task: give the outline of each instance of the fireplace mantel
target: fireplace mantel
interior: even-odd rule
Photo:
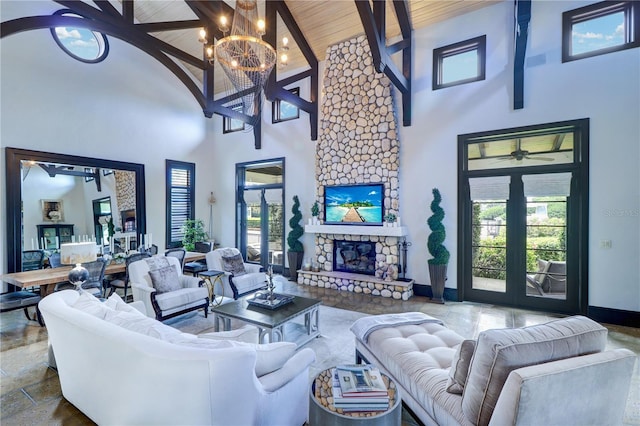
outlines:
[[[404,226],[397,227],[375,226],[347,225],[305,225],[305,232],[317,234],[332,234],[355,235],[378,236],[403,237],[408,235],[408,229]]]

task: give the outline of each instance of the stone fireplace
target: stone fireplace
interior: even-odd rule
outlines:
[[[371,241],[333,240],[333,271],[356,273],[375,276],[376,268],[376,243]]]
[[[329,47],[323,79],[323,98],[319,137],[316,147],[316,191],[320,208],[324,211],[324,190],[326,185],[384,183],[384,214],[394,214],[399,217],[399,174],[400,142],[396,131],[397,122],[391,81],[384,75],[375,71],[366,37],[362,35]],[[402,227],[343,225],[306,225],[305,232],[315,234],[315,253],[311,256],[320,266],[320,272],[302,271],[298,272],[298,283],[383,296],[406,300],[413,295],[413,280],[397,280],[398,244],[408,232]],[[334,241],[340,241],[346,246],[350,244],[355,250],[339,248],[334,251]],[[368,247],[366,267],[364,265],[359,246]]]

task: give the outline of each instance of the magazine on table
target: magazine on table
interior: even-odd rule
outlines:
[[[379,396],[388,398],[388,392],[379,370],[371,365],[346,365],[336,367],[337,374],[342,397],[361,397],[365,396],[370,397]]]
[[[332,387],[333,403],[336,408],[352,407],[355,404],[361,405],[366,404],[377,404],[381,407],[387,408],[389,403],[389,397],[387,392],[384,396],[356,395],[343,396],[340,385],[339,376],[337,371],[334,367],[332,370]]]

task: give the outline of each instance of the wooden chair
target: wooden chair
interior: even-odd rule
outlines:
[[[205,259],[196,261],[185,263],[183,269],[184,273],[189,273],[195,276],[199,274],[197,273],[203,272],[208,270],[207,265]],[[208,242],[195,242],[195,251],[201,253],[209,253],[212,249],[212,243]]]
[[[174,248],[166,251],[165,251],[164,255],[168,257],[174,257],[178,259],[180,263],[181,269],[184,270],[184,261],[186,254],[186,250],[182,248]]]

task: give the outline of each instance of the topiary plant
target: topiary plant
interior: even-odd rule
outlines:
[[[315,201],[311,208],[311,213],[313,217],[317,217],[319,214],[319,205],[317,201]]]
[[[433,191],[433,200],[430,205],[433,215],[429,217],[427,222],[431,230],[427,244],[428,250],[432,257],[427,262],[432,265],[447,265],[450,256],[449,252],[443,244],[446,236],[445,228],[442,222],[445,216],[444,211],[440,206],[442,198],[438,189],[434,187]]]
[[[299,239],[303,235],[304,231],[302,227],[299,223],[302,219],[302,215],[300,211],[300,203],[297,195],[293,197],[294,203],[291,210],[293,215],[289,221],[290,228],[291,228],[287,238],[288,247],[290,252],[303,252],[304,250],[303,246]]]

